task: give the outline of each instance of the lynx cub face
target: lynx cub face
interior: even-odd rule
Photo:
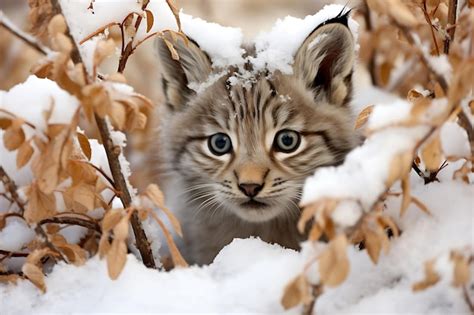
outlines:
[[[253,71],[250,62],[244,68],[214,69],[208,56],[191,39],[187,46],[181,39],[174,43],[181,59],[175,62],[162,39],[158,43],[162,76],[162,85],[166,100],[167,111],[160,134],[160,144],[165,164],[184,187],[173,187],[173,194],[181,194],[179,211],[188,233],[186,241],[191,247],[188,259],[198,262],[209,262],[220,249],[234,237],[259,236],[263,239],[297,248],[299,235],[272,235],[284,233],[280,223],[294,224],[299,216],[298,202],[305,178],[320,167],[340,164],[356,142],[348,103],[351,97],[354,56],[354,40],[347,26],[347,16],[341,16],[315,29],[304,42],[295,55],[293,75]],[[244,70],[254,74],[250,80],[236,80]],[[197,92],[189,87],[204,83],[206,87]],[[227,70],[214,83],[209,77]],[[252,49],[247,49],[248,56],[252,55]],[[286,232],[296,233],[293,227]],[[272,232],[272,225],[280,230]]]

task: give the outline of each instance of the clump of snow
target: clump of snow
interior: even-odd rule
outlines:
[[[201,49],[202,49],[208,53],[215,67],[222,68],[232,65],[243,65],[245,61],[243,57],[244,51],[241,47],[243,40],[243,34],[240,28],[225,27],[215,23],[210,23],[198,18],[194,18],[181,12],[180,17],[182,24],[183,32],[198,43]]]
[[[60,88],[57,83],[48,79],[41,79],[32,75],[23,83],[17,85],[7,92],[4,92],[0,100],[0,109],[8,111],[16,116],[24,119],[35,126],[40,131],[45,131],[47,124],[69,124],[79,105],[79,101],[76,98]],[[45,112],[52,111],[49,121],[45,121]],[[12,117],[0,111],[0,117],[12,118]],[[30,130],[30,128],[26,128],[25,131]]]
[[[350,8],[340,5],[328,5],[315,14],[302,19],[292,17],[288,16],[282,20],[278,20],[271,31],[262,33],[258,35],[255,41],[257,56],[251,59],[256,69],[262,69],[266,68],[272,71],[279,70],[286,74],[293,74],[292,66],[296,52],[310,33],[319,25],[330,19],[350,10]],[[349,18],[349,27],[357,41],[358,24],[353,20]]]
[[[81,267],[59,264],[46,279],[47,293],[43,294],[26,280],[16,285],[0,285],[0,308],[6,314],[29,313],[70,312],[71,308],[76,312],[93,312],[224,313],[301,314],[301,308],[297,307],[284,312],[280,302],[285,285],[302,270],[308,260],[308,251],[315,251],[314,244],[305,243],[302,253],[265,243],[257,239],[235,240],[222,250],[210,266],[178,269],[168,273],[147,269],[134,256],[129,255],[125,269],[116,282],[107,278],[106,263],[94,258]],[[446,258],[452,249],[472,248],[472,233],[474,226],[472,211],[474,187],[455,182],[433,183],[427,186],[413,177],[413,194],[428,206],[432,216],[427,215],[411,205],[404,217],[397,219],[397,223],[404,233],[398,238],[392,239],[389,254],[382,254],[377,265],[373,264],[365,251],[349,248],[350,272],[348,279],[340,286],[335,288],[326,288],[317,301],[315,309],[317,314],[382,313],[400,314],[413,313],[448,314],[469,312],[461,290],[451,287],[452,271],[451,265]],[[436,269],[442,279],[439,283],[423,292],[414,293],[411,286],[424,278],[424,262],[431,259],[437,259]],[[389,199],[386,211],[395,218],[399,217],[400,198]],[[310,272],[316,277],[317,269],[311,268]],[[315,247],[324,247],[323,243]]]
[[[458,123],[448,122],[442,127],[441,132],[441,137],[442,149],[445,155],[453,157],[468,157],[470,154],[470,149],[468,137],[466,131],[457,124]]]

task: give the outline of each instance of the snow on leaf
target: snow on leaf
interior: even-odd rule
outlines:
[[[359,115],[356,121],[355,128],[355,129],[359,129],[366,124],[375,106],[373,105],[366,107]]]

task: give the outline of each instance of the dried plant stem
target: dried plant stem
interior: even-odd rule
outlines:
[[[15,183],[9,176],[3,168],[4,167],[0,166],[0,181],[3,182],[5,189],[10,195],[12,200],[17,204],[20,209],[20,213],[23,214],[25,210],[23,200],[22,202],[17,192],[17,187]]]
[[[127,186],[126,181],[121,168],[119,157],[121,153],[114,144],[111,138],[109,127],[105,119],[100,117],[96,113],[95,118],[106,153],[117,193],[121,200],[124,207],[128,209],[131,205],[131,195]],[[156,268],[156,266],[151,248],[144,230],[140,221],[137,213],[133,212],[130,220],[135,237],[137,247],[139,251],[144,264],[150,268]],[[78,64],[83,62],[81,55],[79,54],[72,54],[71,58],[74,63]],[[62,13],[61,5],[59,4],[58,0],[51,0],[51,2],[58,12]],[[72,41],[75,48],[74,51],[78,51],[77,44],[69,32],[69,36]],[[136,24],[136,30],[141,22],[142,18],[138,17]],[[146,7],[149,1],[145,1],[143,6]],[[126,64],[126,59],[123,63],[124,68]]]
[[[376,60],[377,52],[376,47],[372,47],[371,53],[368,65],[369,72],[371,79],[372,84],[374,85],[378,85],[377,75],[376,68]],[[373,31],[373,23],[372,21],[371,12],[367,4],[367,0],[364,3],[364,8],[363,13],[367,31],[370,33],[374,32]]]
[[[30,254],[28,253],[12,252],[0,249],[0,255],[6,256],[9,257],[26,257]]]
[[[36,50],[40,53],[46,55],[50,53],[50,49],[41,44],[37,39],[27,33],[22,31],[11,22],[4,14],[0,9],[0,26],[2,26],[11,33],[28,45]]]
[[[318,297],[323,293],[323,289],[322,285],[318,284],[319,285],[312,285],[311,288],[311,292],[312,298],[311,302],[306,305],[304,305],[302,314],[305,315],[312,315],[314,311],[315,305]]]
[[[469,294],[467,286],[463,286],[463,295],[466,302],[472,314],[474,314],[474,303],[471,298]]]
[[[449,54],[451,41],[454,39],[456,28],[457,12],[458,4],[458,0],[449,0],[448,19],[448,31],[449,37],[446,38],[444,42],[444,52],[445,54]]]
[[[53,217],[41,221],[38,225],[51,224],[63,224],[79,226],[95,231],[101,234],[102,232],[101,228],[99,224],[93,221],[90,221],[78,218],[64,217]]]
[[[122,25],[120,28],[121,29],[122,37],[122,47],[121,51],[122,51],[119,62],[118,69],[117,71],[122,74],[124,71],[129,58],[133,53],[136,47],[133,45],[135,37],[133,36],[129,41],[125,47],[124,44],[124,37],[125,39],[124,33],[124,29]],[[138,15],[137,19],[135,23],[135,30],[138,32],[140,26],[143,19],[142,15]],[[142,11],[145,11],[149,3],[149,1],[143,1],[142,7]]]
[[[120,198],[125,208],[130,208],[132,200],[131,195],[128,189],[126,181],[121,171],[121,168],[119,160],[120,152],[119,147],[116,147],[111,139],[109,127],[106,121],[96,115],[96,120],[102,139],[113,177],[116,189],[117,189],[119,198]],[[150,268],[156,268],[156,266],[150,244],[144,231],[137,213],[134,211],[131,216],[131,222],[136,241],[136,245],[141,255],[143,261],[146,266]]]

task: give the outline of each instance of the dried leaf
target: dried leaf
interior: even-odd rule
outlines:
[[[435,261],[433,260],[432,260],[425,263],[425,279],[419,282],[415,283],[412,287],[413,291],[422,291],[436,284],[440,279],[440,277],[437,273],[434,268]]]
[[[304,275],[299,275],[288,284],[285,287],[283,296],[281,300],[281,303],[285,310],[292,308],[304,303],[309,299],[311,299],[310,286]]]
[[[18,169],[19,169],[25,166],[30,160],[34,152],[34,150],[29,141],[25,141],[20,147],[17,153],[16,160],[16,164]]]
[[[402,179],[401,184],[403,195],[401,207],[400,211],[400,215],[403,216],[411,202],[410,182],[410,175],[408,174]]]
[[[175,216],[165,205],[164,200],[164,196],[162,192],[156,184],[150,184],[147,188],[145,194],[149,197],[151,201],[163,211],[170,221],[174,229],[178,234],[178,235],[182,237],[183,236],[182,231],[182,229],[178,219]]]
[[[409,172],[411,168],[413,157],[411,152],[407,151],[399,154],[394,157],[391,163],[388,177],[386,181],[386,187],[391,187],[396,181],[405,177]]]
[[[468,259],[461,254],[456,252],[452,252],[454,253],[451,253],[451,259],[454,265],[453,278],[453,286],[457,287],[461,287],[468,284],[468,283],[470,279],[470,272],[469,263]]]
[[[109,233],[107,232],[106,234],[104,231],[100,239],[98,249],[99,256],[101,259],[107,255],[110,250],[111,246],[110,242],[109,241]]]
[[[81,133],[77,133],[78,140],[82,151],[89,161],[91,160],[92,154],[91,146],[90,145],[89,140],[86,135],[85,135]]]
[[[22,267],[22,271],[27,278],[37,287],[44,293],[46,292],[46,287],[44,279],[44,275],[41,269],[35,265],[30,263],[25,263]]]
[[[113,228],[114,235],[114,239],[122,241],[124,241],[127,239],[129,231],[129,217],[127,216],[123,216],[125,217],[122,217],[118,224]]]
[[[12,151],[16,150],[24,143],[25,139],[25,134],[21,126],[13,122],[11,126],[6,130],[3,136],[4,145],[7,150]]]
[[[366,107],[359,115],[356,121],[355,128],[356,130],[359,129],[366,124],[370,117],[370,116],[372,113],[375,106],[373,105]]]
[[[29,201],[25,210],[24,216],[26,221],[31,224],[33,223],[37,223],[44,219],[54,216],[56,213],[56,200],[54,194],[46,194],[41,191],[36,183],[33,183],[29,188],[27,192],[27,196]]]
[[[428,142],[424,147],[421,155],[426,167],[430,171],[438,171],[439,168],[442,162],[442,152],[441,141],[439,135],[437,135]]]
[[[171,54],[173,60],[179,60],[179,55],[178,53],[171,42],[168,39],[164,38],[163,39],[164,41]]]
[[[97,67],[102,64],[103,61],[114,53],[116,47],[115,43],[113,39],[109,39],[107,40],[102,40],[98,42],[96,49],[94,53],[94,67]]]
[[[175,266],[178,267],[187,267],[188,265],[187,263],[182,256],[177,247],[175,243],[171,234],[163,223],[154,212],[151,212],[152,216],[159,225],[163,232],[170,250],[171,255]]]
[[[102,221],[102,231],[105,232],[111,231],[120,221],[122,218],[122,210],[112,209],[107,212],[104,217]]]
[[[149,33],[152,28],[154,24],[154,17],[153,13],[149,10],[145,10],[146,16],[147,28],[146,32]]]
[[[21,277],[19,275],[15,274],[10,274],[6,275],[0,275],[0,283],[11,283],[16,284],[19,279],[20,281]]]
[[[127,248],[125,241],[116,239],[114,239],[106,257],[109,277],[113,280],[116,280],[122,271],[125,266],[126,262]]]
[[[329,244],[327,248],[321,255],[319,259],[319,271],[321,280],[325,286],[332,287],[337,286],[345,280],[349,273],[350,266],[346,250],[348,242],[345,235],[339,235],[332,240]]]

